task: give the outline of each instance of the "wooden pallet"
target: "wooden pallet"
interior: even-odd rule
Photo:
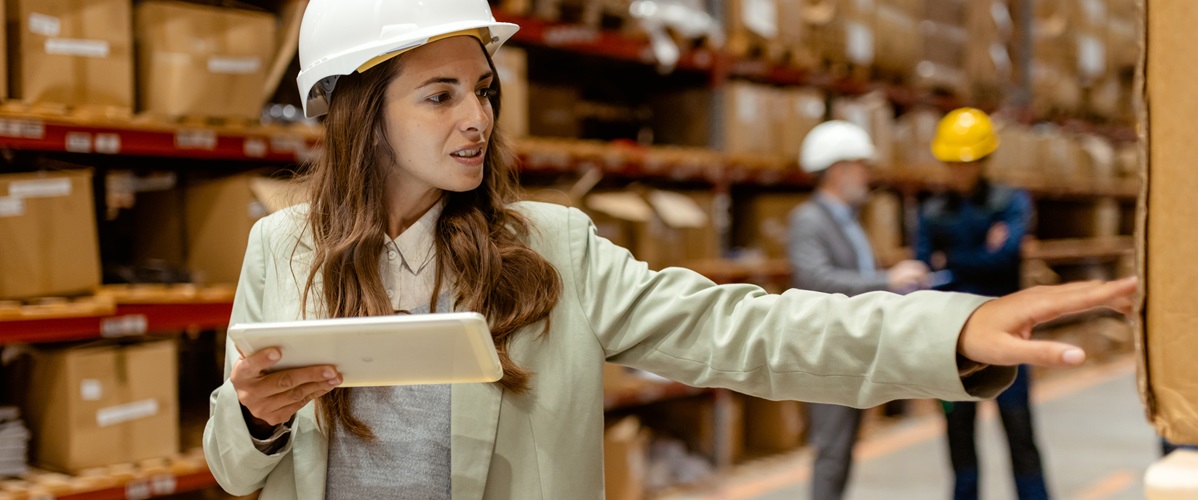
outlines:
[[[21,301],[0,301],[0,321],[34,320],[52,318],[88,317],[109,315],[115,313],[115,302],[105,297],[97,296],[86,296],[77,298],[55,297],[45,297]]]
[[[235,289],[233,285],[223,285],[201,286],[193,284],[176,284],[172,285],[154,284],[139,284],[137,285],[106,285],[97,290],[97,296],[116,304],[166,304],[205,303],[210,302],[221,303],[230,302],[235,294]]]

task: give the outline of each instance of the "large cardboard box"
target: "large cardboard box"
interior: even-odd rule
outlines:
[[[6,0],[8,51],[10,62],[10,96],[29,102],[61,104],[75,106],[96,106],[132,110],[134,103],[132,11],[131,0]]]
[[[10,174],[0,175],[0,299],[15,299],[89,292],[100,284],[101,277],[91,170]]]
[[[789,160],[797,161],[801,149],[802,141],[811,130],[824,121],[827,111],[826,95],[821,90],[814,88],[779,89],[780,101],[777,106],[771,106],[776,112],[776,126],[778,151]]]
[[[640,420],[633,416],[628,416],[607,427],[604,434],[604,453],[605,497],[614,500],[638,500],[645,497],[645,474],[649,467],[648,449],[650,438],[649,430],[641,426]]]
[[[183,189],[139,194],[135,207],[135,223],[141,230],[134,245],[135,259],[141,263],[159,261],[185,267],[191,271],[194,281],[202,283],[236,283],[239,277],[250,231],[254,223],[263,216],[301,201],[297,186],[289,182],[247,174],[192,183]]]
[[[1141,71],[1146,86],[1140,100],[1140,133],[1146,144],[1143,175],[1146,180],[1141,191],[1137,232],[1142,301],[1139,305],[1137,347],[1140,354],[1139,386],[1149,417],[1162,437],[1179,444],[1198,444],[1198,368],[1194,363],[1194,353],[1198,352],[1198,309],[1194,308],[1195,284],[1198,280],[1198,268],[1193,261],[1198,249],[1198,238],[1193,223],[1198,219],[1198,203],[1194,203],[1194,193],[1198,192],[1198,171],[1194,167],[1193,117],[1198,115],[1198,96],[1193,91],[1193,83],[1198,80],[1198,67],[1193,64],[1198,52],[1198,2],[1153,0],[1146,3],[1147,22],[1146,33],[1147,55]]]
[[[747,396],[744,399],[744,436],[746,452],[752,454],[768,454],[792,451],[802,446],[806,424],[802,404],[796,401],[773,401]]]
[[[810,198],[810,193],[758,193],[744,200],[735,200],[733,204],[734,215],[732,219],[739,222],[732,227],[733,242],[734,246],[759,250],[768,258],[786,258],[789,232],[789,213]]]
[[[175,340],[159,340],[129,344],[118,344],[106,341],[65,348],[43,350],[35,353],[29,385],[24,392],[26,396],[25,408],[34,436],[33,461],[40,467],[66,472],[173,455],[178,452],[179,428]]]
[[[257,120],[264,104],[263,89],[277,45],[277,24],[273,14],[158,0],[141,3],[136,10],[139,62],[140,107],[145,111],[171,116],[236,117]]]
[[[776,134],[774,126],[775,107],[781,92],[768,86],[738,81],[733,81],[723,86],[722,93],[723,115],[720,124],[722,128],[721,138],[723,152],[731,154],[741,154],[768,155],[777,153]]]
[[[514,47],[505,47],[502,51],[497,51],[494,57],[494,62],[502,88],[499,127],[506,137],[514,139],[527,136],[529,132],[529,92],[527,70],[527,56],[525,50]]]

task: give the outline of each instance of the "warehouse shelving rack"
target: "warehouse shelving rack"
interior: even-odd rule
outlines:
[[[0,149],[35,152],[252,163],[281,166],[305,162],[319,147],[320,128],[307,125],[222,125],[198,122],[164,122],[141,118],[99,118],[0,106]],[[596,169],[608,178],[647,182],[684,182],[710,186],[714,191],[726,193],[733,186],[811,191],[813,180],[782,160],[768,168],[713,151],[703,151],[710,162],[654,161],[653,149],[624,141],[600,144],[601,155],[539,150],[534,139],[531,146],[517,145],[523,174],[579,174]],[[183,331],[225,328],[232,305],[231,296],[157,302],[126,297],[112,299],[111,307],[87,313],[0,316],[0,344],[54,342],[126,335],[161,334]],[[961,104],[958,98],[898,84],[875,82],[792,68],[771,62],[741,59],[715,49],[685,50],[677,69],[704,74],[713,86],[735,79],[787,86],[815,86],[837,95],[858,95],[881,91],[893,104],[905,107],[928,106],[945,111]],[[514,43],[645,64],[654,63],[647,41],[589,27],[494,12],[498,20],[521,24]],[[1128,256],[1134,249],[1129,237],[1044,240],[1025,248],[1025,258],[1056,264],[1112,261]],[[136,479],[119,485],[67,494],[58,498],[89,499],[144,498],[211,487],[216,483],[209,472],[202,470],[172,475],[173,481]],[[696,388],[674,383],[660,383],[647,388],[605,394],[604,406],[608,411],[627,410],[666,399],[710,396],[725,419],[731,392]],[[1134,199],[1140,191],[1136,179],[1084,184],[1063,184],[1041,179],[1022,179],[1018,183],[1040,198],[1071,200],[1110,197],[1125,201]],[[767,260],[754,264],[714,260],[688,264],[718,283],[790,283],[790,269],[785,260]],[[1096,125],[1074,119],[1060,122],[1065,130],[1098,134],[1118,142],[1134,141],[1137,133],[1130,127]],[[879,184],[908,195],[928,190],[929,182],[903,175],[882,175]],[[722,467],[731,466],[726,435],[717,446],[716,464]],[[1036,117],[1025,114],[1023,120],[1031,123]]]

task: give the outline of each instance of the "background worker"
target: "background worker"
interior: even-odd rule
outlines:
[[[923,287],[929,270],[920,261],[903,261],[887,271],[876,269],[876,261],[868,239],[858,220],[859,210],[869,200],[871,171],[876,157],[875,148],[867,132],[854,124],[842,121],[828,121],[814,128],[803,141],[799,161],[804,171],[818,176],[815,197],[791,211],[788,253],[794,277],[793,287],[852,296],[873,291],[909,292]],[[853,446],[857,436],[863,410],[839,405],[815,403],[808,405],[811,438],[817,453],[812,476],[812,499],[842,499],[851,469]]]
[[[992,182],[984,175],[988,158],[999,146],[999,138],[988,115],[977,109],[963,108],[952,111],[942,119],[931,147],[935,157],[948,164],[950,171],[949,189],[928,199],[921,208],[916,255],[938,273],[938,289],[990,296],[1002,296],[1020,289],[1021,245],[1033,215],[1030,196],[1026,191]],[[1014,384],[996,399],[1007,436],[1016,488],[1019,499],[1040,499],[1048,497],[1040,456],[1034,437],[1029,394],[1029,367],[1020,365]],[[976,402],[945,403],[949,451],[955,478],[954,499],[978,499],[979,471],[975,438]]]

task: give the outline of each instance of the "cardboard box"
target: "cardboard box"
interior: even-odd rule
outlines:
[[[273,15],[266,13],[156,0],[139,4],[136,11],[139,61],[140,108],[151,113],[173,116],[232,117],[258,120],[264,104],[263,91],[277,43],[277,24]]]
[[[515,139],[527,136],[529,132],[529,90],[527,64],[527,53],[522,49],[508,46],[496,52],[493,60],[502,87],[501,94],[501,107],[499,121],[499,128],[507,138]]]
[[[879,92],[874,92],[860,97],[844,97],[835,99],[832,103],[831,115],[833,119],[844,120],[855,124],[868,131],[876,149],[878,159],[875,163],[878,168],[885,170],[891,167],[894,154],[895,126],[895,118],[893,105],[885,95]]]
[[[237,283],[251,228],[258,219],[268,214],[301,201],[297,186],[288,182],[247,174],[197,182],[182,189],[139,194],[135,207],[135,224],[144,230],[138,233],[134,248],[136,260],[140,263],[156,260],[187,267],[192,273],[194,281],[201,283]]]
[[[716,196],[708,191],[672,192],[655,190],[642,193],[638,191],[623,190],[591,193],[585,200],[586,210],[594,222],[600,235],[630,250],[637,259],[645,262],[653,269],[684,265],[689,261],[719,257],[720,251],[719,233],[713,223],[716,207]]]
[[[581,99],[581,94],[577,87],[568,86],[548,85],[530,82],[528,94],[537,96],[537,106],[530,106],[528,120],[528,134],[537,137],[555,137],[578,138],[582,136],[582,122],[576,108]]]
[[[732,228],[734,246],[761,250],[767,258],[786,258],[788,241],[790,212],[810,198],[811,193],[758,193],[745,200],[737,200],[733,205],[734,213],[733,220],[738,221]]]
[[[1193,222],[1198,219],[1198,204],[1194,203],[1194,193],[1198,192],[1198,171],[1193,168],[1194,142],[1191,130],[1194,116],[1198,116],[1198,96],[1193,91],[1193,83],[1198,80],[1198,68],[1193,63],[1198,54],[1198,10],[1192,2],[1153,0],[1146,3],[1146,56],[1140,71],[1146,86],[1138,100],[1140,131],[1146,154],[1141,155],[1145,181],[1140,195],[1137,237],[1142,299],[1138,309],[1136,346],[1140,356],[1139,385],[1148,416],[1160,435],[1177,444],[1198,444],[1198,372],[1193,361],[1194,353],[1198,351],[1198,318],[1194,306],[1194,284],[1198,279],[1198,266],[1193,265],[1198,246]]]
[[[777,154],[776,133],[773,127],[775,114],[772,108],[776,105],[779,91],[767,86],[733,80],[724,85],[722,90],[723,108],[723,117],[720,123],[722,127],[722,151],[731,154],[751,154],[762,155]]]
[[[28,102],[60,104],[74,106],[99,106],[131,111],[134,104],[132,9],[131,0],[6,0],[8,46],[10,90],[11,97]]]
[[[614,500],[638,500],[645,497],[645,475],[648,468],[648,449],[650,438],[649,430],[642,427],[640,421],[634,416],[626,417],[607,427],[604,434],[604,453],[605,497]]]
[[[724,393],[711,397],[675,399],[658,403],[646,409],[642,416],[648,426],[679,438],[687,444],[688,448],[712,459],[717,467],[737,462],[744,453],[744,405],[742,396],[732,393]]]
[[[744,398],[744,416],[745,448],[750,453],[772,454],[791,451],[803,445],[806,424],[801,403],[794,401],[773,401],[747,396]]]
[[[775,129],[778,135],[776,142],[778,146],[778,151],[788,159],[797,162],[801,149],[802,141],[811,130],[824,121],[827,113],[827,105],[825,93],[817,88],[794,88],[779,90],[781,102],[772,108],[777,112]]]
[[[43,350],[35,353],[29,385],[26,389],[25,411],[34,434],[34,463],[41,467],[68,472],[108,465],[173,455],[178,452],[179,428],[175,340],[158,340],[128,344],[103,341],[65,348]]]
[[[91,170],[74,170],[0,175],[0,243],[0,299],[17,299],[51,295],[67,295],[92,291],[101,281],[94,201]]]

